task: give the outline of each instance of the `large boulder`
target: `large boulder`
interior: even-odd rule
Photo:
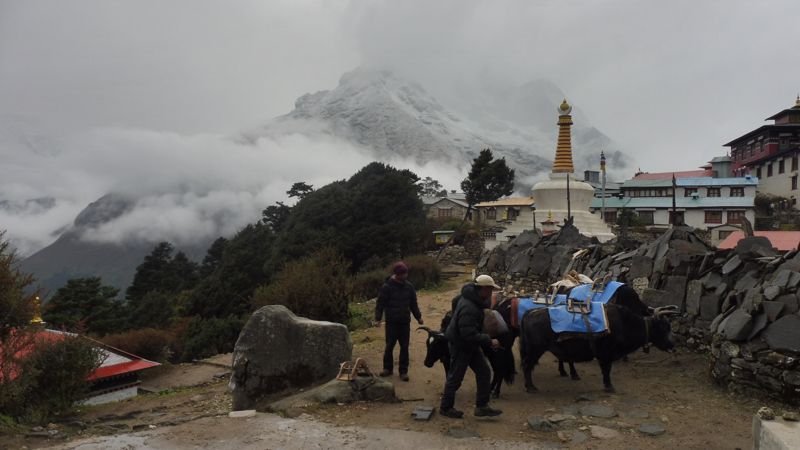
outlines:
[[[795,354],[800,354],[800,316],[794,315],[788,315],[779,319],[769,326],[764,335],[766,342],[772,350],[777,351],[789,352]]]
[[[312,320],[296,316],[286,307],[279,305],[269,305],[261,308],[252,315],[243,329],[234,348],[233,361],[233,372],[229,385],[233,398],[233,410],[259,408],[266,396],[291,387],[304,387],[333,378],[337,375],[341,363],[352,358],[352,345],[347,327],[341,324]]]
[[[291,414],[293,410],[300,410],[318,404],[347,404],[360,401],[379,402],[397,402],[394,386],[390,381],[381,378],[360,376],[352,381],[343,381],[334,379],[322,385],[277,401],[268,405],[265,409],[271,412]]]
[[[734,250],[734,251],[742,260],[749,260],[761,257],[767,257],[776,256],[777,254],[773,248],[771,243],[768,238],[761,236],[750,236],[740,240]]]

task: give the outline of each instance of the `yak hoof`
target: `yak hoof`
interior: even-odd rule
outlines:
[[[492,395],[492,397],[496,399],[500,397],[500,393],[498,392],[494,392]]]
[[[571,376],[571,379],[575,381],[579,381],[581,379],[579,375],[576,374]]]
[[[616,389],[611,385],[607,386],[605,386],[604,391],[607,393],[616,393]]]
[[[568,373],[564,371],[560,371],[559,374],[562,377],[567,377],[568,375]]]
[[[538,392],[538,388],[537,388],[533,385],[529,385],[531,386],[526,386],[526,392],[529,393],[534,393]]]

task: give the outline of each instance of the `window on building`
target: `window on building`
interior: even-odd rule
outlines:
[[[794,171],[798,171],[798,155],[796,154],[792,157],[791,162],[791,170]]]
[[[442,219],[451,218],[453,215],[453,209],[451,208],[438,208],[438,218]]]
[[[727,214],[727,223],[732,224],[740,224],[742,220],[745,216],[745,212],[743,211],[728,211]]]
[[[778,168],[778,172],[779,174],[783,174],[785,171],[785,159],[781,159],[779,162]]]
[[[730,190],[730,196],[733,197],[744,197],[744,187],[731,187]]]
[[[773,174],[773,164],[771,163],[770,162],[767,166],[767,177],[771,177]]]
[[[515,220],[519,215],[519,209],[515,208],[508,208],[508,214],[507,212],[508,220]]]
[[[722,222],[722,211],[705,211],[705,223],[714,224],[721,224]]]
[[[721,197],[720,188],[707,188],[707,197]]]
[[[615,211],[606,211],[605,214],[605,222],[608,223],[616,223],[617,221],[617,212]]]
[[[654,212],[652,211],[638,211],[637,214],[642,224],[646,225],[650,225],[654,224]]]
[[[798,175],[795,175],[791,177],[791,190],[797,190],[798,182]]]
[[[756,170],[756,176],[757,178],[761,178],[762,177],[762,173],[760,165]]]
[[[719,240],[723,240],[733,233],[733,231],[731,230],[721,230],[718,232]]]
[[[684,191],[684,197],[691,197],[693,193],[694,194],[698,192],[698,189],[696,188],[685,188]]]
[[[496,220],[497,213],[495,208],[488,208],[486,211],[486,218],[490,220]]]

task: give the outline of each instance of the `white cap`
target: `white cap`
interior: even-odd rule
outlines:
[[[502,288],[496,284],[491,276],[487,275],[479,275],[475,280],[475,284],[482,287],[487,286],[493,287],[495,289],[499,290]]]

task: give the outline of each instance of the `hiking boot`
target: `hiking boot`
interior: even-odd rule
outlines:
[[[474,415],[477,417],[492,417],[501,415],[503,411],[496,409],[492,408],[487,405],[483,406],[479,406],[475,408]]]
[[[450,418],[459,419],[463,418],[464,413],[454,408],[448,408],[446,409],[441,409],[440,411],[440,415]]]
[[[392,371],[390,370],[385,369],[378,375],[381,377],[388,377],[392,375]]]
[[[401,373],[399,376],[399,377],[402,381],[407,382],[409,381],[409,377],[408,374],[404,373]]]

